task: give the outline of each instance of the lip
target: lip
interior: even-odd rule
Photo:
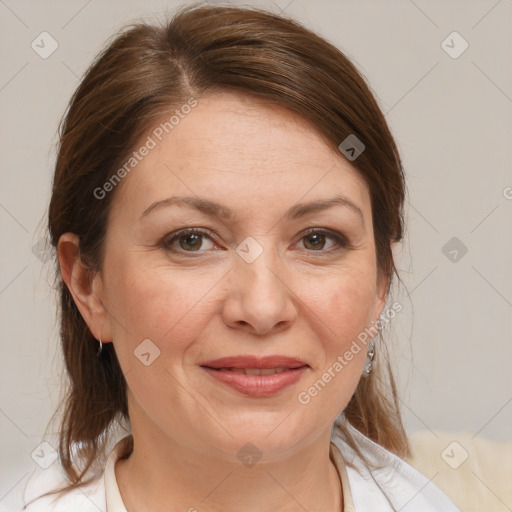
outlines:
[[[252,356],[243,356],[227,357],[202,363],[201,368],[217,381],[222,383],[243,394],[248,396],[260,398],[273,396],[288,387],[298,382],[303,374],[310,367],[305,362],[299,359],[279,355],[262,357]],[[285,368],[283,372],[267,375],[248,375],[220,369],[232,368],[243,369],[249,368],[258,369]]]
[[[287,369],[283,372],[269,375],[249,375],[222,370],[218,370],[203,366],[202,367],[205,371],[216,380],[228,386],[245,395],[259,398],[272,396],[278,393],[284,389],[298,382],[302,375],[308,369],[308,365],[292,369]]]
[[[199,365],[203,367],[218,368],[237,368],[241,369],[248,368],[266,369],[273,368],[288,368],[292,369],[304,366],[308,366],[306,362],[302,360],[282,355],[267,356],[261,357],[250,355],[242,355],[240,356],[232,356],[204,362]]]

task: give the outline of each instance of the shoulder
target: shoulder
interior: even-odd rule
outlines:
[[[43,496],[47,492],[59,489],[69,485],[62,467],[57,461],[46,469],[37,468],[13,490],[9,494],[0,504],[0,512],[100,512],[105,512],[105,490],[102,475],[95,475],[90,483],[77,489],[73,489],[65,493],[60,493]]]
[[[375,443],[349,424],[345,423],[357,446],[365,458],[367,462],[361,459],[341,436],[334,436],[333,441],[341,452],[346,462],[350,463],[354,467],[346,466],[354,504],[356,510],[368,510],[412,512],[420,511],[425,512],[461,512],[434,483],[397,456]]]

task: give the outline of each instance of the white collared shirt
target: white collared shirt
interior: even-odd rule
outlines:
[[[398,457],[372,441],[348,424],[348,429],[361,452],[372,466],[368,466],[340,436],[332,436],[330,454],[338,472],[342,486],[344,501],[344,512],[461,512],[458,508],[428,479]],[[27,483],[0,503],[0,512],[127,512],[120,493],[115,474],[115,463],[125,451],[126,436],[117,443],[109,455],[103,471],[87,486],[70,491],[55,501],[57,495],[43,497],[32,502],[24,509],[24,504],[52,489],[65,486],[67,482],[62,467],[56,463],[45,470],[39,469],[33,473]]]

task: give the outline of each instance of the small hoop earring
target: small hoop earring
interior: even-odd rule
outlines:
[[[373,363],[373,361],[375,353],[375,339],[378,335],[373,338],[372,339],[369,345],[366,362],[365,361],[365,366],[363,371],[363,375],[364,377],[368,377],[370,375]]]
[[[101,355],[103,346],[101,339],[101,337],[100,335],[98,351],[97,352],[96,357],[99,359]]]

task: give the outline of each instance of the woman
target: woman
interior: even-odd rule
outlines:
[[[391,248],[402,239],[404,180],[399,154],[382,114],[362,76],[337,48],[293,21],[256,9],[190,6],[162,27],[140,24],[125,30],[99,55],[74,94],[62,124],[49,215],[49,230],[59,264],[62,349],[71,384],[63,408],[58,463],[30,478],[23,499],[26,510],[137,512],[169,510],[338,511],[457,511],[456,507],[430,482],[400,459],[409,452],[406,434],[402,426],[392,374],[382,355],[386,348],[379,331],[402,307],[386,303],[395,269]],[[120,424],[126,429],[120,440],[114,435]]]

